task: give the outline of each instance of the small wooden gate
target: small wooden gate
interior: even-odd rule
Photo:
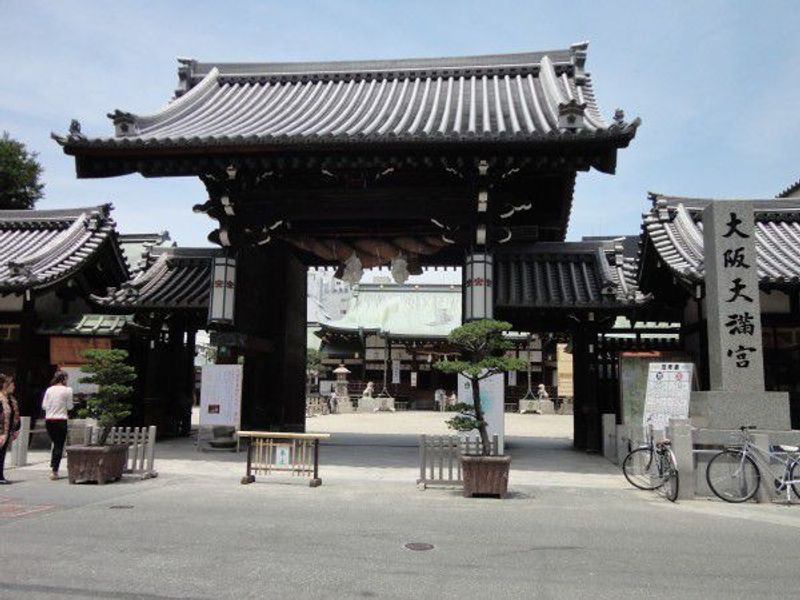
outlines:
[[[480,454],[482,450],[482,444],[479,436],[437,435],[420,435],[419,441],[420,453],[420,476],[417,480],[417,484],[420,489],[424,489],[429,485],[459,485],[463,484],[460,458],[462,454]],[[491,440],[491,454],[496,456],[498,445],[498,435],[494,434]]]
[[[239,439],[248,439],[246,476],[241,479],[241,484],[248,484],[255,481],[255,474],[269,475],[274,472],[286,472],[292,475],[310,477],[309,486],[314,487],[320,486],[322,481],[319,475],[319,440],[331,438],[329,434],[245,431],[237,432]]]

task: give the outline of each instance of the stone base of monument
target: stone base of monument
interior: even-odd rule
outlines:
[[[540,411],[540,400],[519,400],[519,412],[523,414],[528,413],[532,413]]]
[[[696,391],[691,394],[689,416],[694,427],[702,428],[735,430],[742,426],[755,426],[759,429],[772,430],[787,430],[791,428],[788,392],[740,392],[718,391]]]
[[[362,412],[366,413],[371,412],[386,411],[395,412],[394,398],[388,397],[361,397],[358,402],[358,413]]]
[[[349,399],[338,400],[337,407],[337,412],[342,413],[350,413],[354,412],[353,402]]]

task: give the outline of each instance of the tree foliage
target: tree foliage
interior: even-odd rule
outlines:
[[[0,209],[10,210],[29,209],[34,208],[36,201],[42,197],[44,184],[40,182],[42,168],[37,159],[38,154],[29,152],[24,144],[11,138],[5,131],[0,138]]]
[[[467,323],[453,330],[448,336],[448,341],[461,350],[461,358],[453,361],[440,361],[434,364],[434,368],[446,373],[461,374],[471,382],[473,401],[472,405],[461,403],[455,407],[459,414],[447,421],[449,427],[458,431],[478,430],[481,438],[483,455],[489,455],[491,450],[483,411],[480,399],[480,382],[490,376],[508,371],[526,369],[525,360],[505,356],[506,351],[514,347],[504,336],[504,332],[511,331],[512,325],[508,322],[485,319]]]
[[[128,356],[127,351],[115,349],[94,349],[84,351],[83,356],[90,362],[80,367],[82,371],[90,376],[81,378],[80,382],[98,385],[98,391],[87,400],[87,406],[79,411],[80,418],[95,418],[101,428],[100,445],[104,445],[112,427],[131,414],[131,404],[125,400],[133,393],[133,388],[130,384],[136,379],[135,369],[126,363]]]

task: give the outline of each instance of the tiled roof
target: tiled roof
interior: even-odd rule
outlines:
[[[455,58],[323,63],[199,63],[193,60],[181,60],[179,96],[157,114],[142,116],[120,111],[109,115],[115,123],[117,137],[86,139],[76,126],[68,138],[55,138],[67,146],[135,148],[214,146],[378,142],[382,143],[467,141],[472,142],[520,141],[524,142],[572,139],[632,139],[640,121],[625,122],[621,110],[610,125],[600,115],[589,74],[584,71],[587,44],[575,44],[570,49],[545,52]]]
[[[617,240],[602,240],[575,242],[541,242],[522,247],[503,249],[494,252],[494,265],[495,307],[557,308],[562,307],[605,307],[640,304],[646,300],[640,293],[636,284],[636,266],[634,257],[625,255],[621,238]]]
[[[800,179],[792,184],[781,192],[775,197],[779,198],[783,198],[798,197],[800,194]]]
[[[652,194],[653,206],[650,212],[643,215],[643,232],[645,243],[649,241],[663,263],[667,265],[679,279],[690,283],[701,282],[704,276],[704,264],[702,210],[713,200],[674,197]],[[771,199],[767,200],[754,200],[757,261],[758,273],[761,283],[775,285],[800,283],[800,199]]]
[[[45,323],[38,329],[37,333],[46,335],[107,337],[115,337],[121,334],[126,326],[133,323],[134,317],[129,315],[85,314],[71,317],[51,323]]]
[[[213,258],[222,251],[212,248],[163,248],[157,247],[150,250],[152,262],[145,270],[139,272],[130,280],[118,288],[110,288],[106,296],[93,296],[92,300],[100,306],[121,309],[155,309],[168,308],[208,309]]]
[[[171,240],[168,230],[158,233],[130,234],[120,234],[118,237],[120,247],[132,272],[136,272],[141,270],[148,266],[148,260],[149,250],[155,247],[164,245]]]
[[[0,291],[21,291],[27,289],[43,289],[72,276],[94,257],[104,244],[111,243],[118,257],[122,274],[126,273],[123,259],[113,239],[115,235],[115,223],[110,216],[111,204],[96,207],[56,210],[36,210],[0,211]]]

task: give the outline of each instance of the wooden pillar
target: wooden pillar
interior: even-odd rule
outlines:
[[[235,329],[256,341],[242,348],[244,358],[242,412],[242,428],[256,430],[276,430],[301,432],[305,429],[306,312],[306,267],[287,249],[275,245],[240,249],[237,255]]]
[[[582,320],[579,325],[573,328],[572,335],[573,340],[574,414],[574,435],[573,444],[575,448],[598,453],[602,447],[600,414],[598,402],[598,388],[597,333],[594,318]]]

